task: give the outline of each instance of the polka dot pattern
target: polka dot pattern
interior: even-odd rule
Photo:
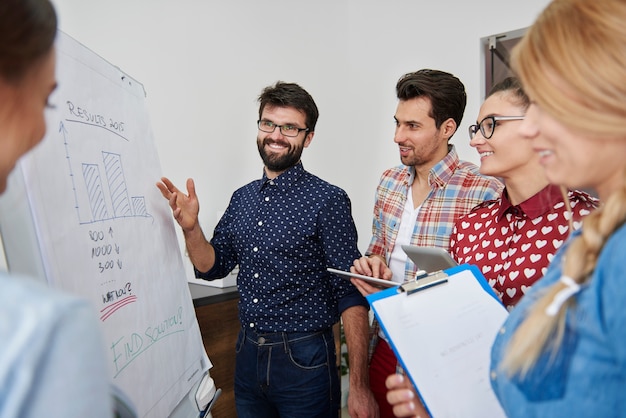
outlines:
[[[327,266],[347,270],[360,255],[357,246],[357,233],[351,214],[350,200],[343,190],[305,171],[300,163],[271,181],[266,177],[248,184],[235,192],[225,213],[216,228],[211,242],[217,253],[216,266],[206,274],[198,274],[203,278],[219,278],[229,273],[236,264],[240,266],[237,282],[240,295],[239,312],[242,326],[265,332],[305,332],[326,329],[339,320],[340,311],[354,305],[367,306],[367,302],[349,281],[326,272]]]

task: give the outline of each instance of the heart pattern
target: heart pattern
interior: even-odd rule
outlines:
[[[450,250],[453,256],[460,264],[467,263],[477,265],[508,310],[517,303],[536,281],[542,277],[554,255],[570,234],[570,217],[574,219],[573,225],[576,230],[582,225],[581,218],[590,213],[599,204],[596,199],[583,192],[573,191],[568,194],[572,210],[571,214],[561,198],[555,198],[547,192],[549,187],[518,206],[511,206],[505,197],[501,200],[485,202],[457,221],[451,235]],[[532,219],[527,213],[535,215]]]

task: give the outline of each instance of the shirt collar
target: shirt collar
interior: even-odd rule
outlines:
[[[498,220],[502,219],[507,213],[511,213],[512,215],[521,217],[525,214],[529,219],[534,219],[544,214],[553,208],[555,204],[563,199],[562,193],[560,187],[555,185],[549,185],[527,200],[515,206],[510,202],[506,188],[502,194],[500,207],[497,216]]]
[[[263,175],[260,183],[259,190],[260,190],[268,184],[276,185],[280,188],[288,188],[305,172],[303,166],[302,162],[298,162],[296,165],[288,169],[273,179],[269,179],[266,174],[265,170],[263,170]]]
[[[454,146],[449,144],[448,147],[448,154],[430,169],[428,181],[431,187],[437,187],[435,186],[444,187],[449,182],[459,164],[459,158]],[[409,187],[413,183],[415,176],[415,169],[413,166],[409,166],[407,172],[406,183]]]
[[[439,162],[431,168],[429,175],[429,183],[432,187],[436,186],[443,187],[450,181],[456,170],[459,164],[459,158],[453,145],[448,145],[448,154]]]

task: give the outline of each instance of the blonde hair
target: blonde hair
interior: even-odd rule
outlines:
[[[626,3],[622,0],[555,0],[545,9],[514,50],[512,58],[513,66],[529,96],[560,122],[587,134],[606,136],[623,136],[626,117],[626,32]]]
[[[513,52],[513,67],[530,97],[548,114],[564,125],[593,138],[618,138],[622,140],[626,137],[626,38],[626,0],[553,0],[541,14]],[[559,308],[555,315],[551,316],[546,311],[558,294],[568,287],[567,280],[559,280],[547,289],[533,305],[526,318],[512,337],[501,365],[510,375],[518,374],[523,377],[536,363],[541,354],[549,350],[554,357],[562,342],[567,311],[576,301],[570,296]],[[600,208],[585,218],[582,233],[571,242],[563,258],[563,275],[571,278],[579,286],[590,279],[600,253],[607,240],[626,221],[626,171],[622,187],[611,195]]]

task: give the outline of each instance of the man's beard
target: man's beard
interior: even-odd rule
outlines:
[[[270,171],[281,172],[286,170],[296,165],[300,160],[303,150],[303,145],[299,144],[294,146],[288,143],[288,149],[287,153],[279,154],[271,153],[267,153],[265,147],[266,145],[276,141],[265,138],[267,139],[257,140],[257,144],[259,152],[264,164]]]

